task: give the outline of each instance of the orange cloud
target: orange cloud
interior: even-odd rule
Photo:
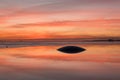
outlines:
[[[15,2],[15,4],[11,3],[13,6],[5,5],[6,7],[1,10],[0,10],[2,14],[0,17],[0,35],[1,33],[0,39],[29,39],[48,38],[53,38],[51,39],[58,38],[86,38],[107,37],[119,37],[120,35],[119,30],[120,30],[119,26],[120,22],[120,12],[118,8],[119,5],[117,4],[119,1],[118,2],[114,1],[115,2],[111,1],[108,4],[107,1],[97,1],[91,0],[94,2],[90,2],[88,3],[85,1],[77,1],[79,0],[71,1],[73,0],[69,1],[68,0],[66,1],[57,1],[49,3],[43,3],[31,5],[31,2],[29,5],[28,3],[17,5],[19,3]],[[99,4],[97,5],[93,5],[94,3]],[[86,5],[81,5],[84,3]]]
[[[48,22],[33,23],[27,24],[20,24],[12,26],[9,26],[1,30],[0,34],[1,34],[0,38],[3,39],[19,39],[21,38],[26,39],[30,39],[47,38],[53,38],[51,39],[56,38],[94,38],[99,37],[97,38],[104,37],[119,37],[120,35],[119,31],[120,27],[119,29],[119,24],[120,20],[118,19],[104,19],[102,20],[90,20],[74,21],[64,21]]]
[[[30,24],[20,24],[12,26],[9,27],[14,28],[19,28],[34,27],[65,27],[63,26],[68,27],[72,27],[70,26],[75,27],[112,27],[109,25],[113,24],[117,27],[120,27],[115,25],[118,24],[119,26],[120,20],[120,19],[99,19],[97,20],[86,20],[72,21],[61,21],[47,22],[32,23]]]

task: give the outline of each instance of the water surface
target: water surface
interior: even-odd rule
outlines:
[[[114,44],[83,44],[79,45],[76,45],[84,48],[88,50],[78,54],[67,54],[57,51],[57,49],[67,45],[57,45],[39,46],[32,46],[24,47],[4,48],[0,48],[0,80],[120,80],[120,75],[119,77],[120,71],[120,45]]]

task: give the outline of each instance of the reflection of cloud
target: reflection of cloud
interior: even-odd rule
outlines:
[[[48,60],[63,61],[71,61],[86,62],[102,62],[109,63],[107,62],[112,63],[120,63],[120,59],[117,57],[120,55],[119,52],[119,45],[108,45],[102,44],[98,46],[99,45],[91,45],[91,44],[87,46],[83,44],[82,46],[82,44],[78,46],[83,47],[87,49],[85,52],[78,54],[71,55],[69,54],[62,53],[56,50],[61,47],[63,47],[59,45],[58,47],[57,45],[51,46],[43,46],[29,47],[13,48],[8,48],[0,49],[0,52],[4,53],[3,55],[14,57],[20,59],[31,59],[44,60]]]
[[[24,80],[22,79],[29,80],[72,80],[78,80],[82,79],[83,80],[87,80],[91,79],[96,80],[102,79],[103,80],[109,79],[110,80],[119,80],[120,69],[120,64],[119,51],[120,53],[119,45],[105,45],[101,44],[103,45],[78,45],[80,46],[84,46],[88,50],[84,53],[71,55],[62,53],[56,51],[57,48],[62,46],[45,46],[31,47],[13,48],[8,48],[0,49],[1,54],[0,55],[0,79],[3,80],[15,79],[16,80]]]
[[[62,60],[62,61],[58,59],[59,60],[51,61],[53,59],[48,59],[44,58],[44,61],[42,58],[36,59],[35,57],[33,58],[23,57],[25,58],[20,57],[16,57],[18,58],[15,58],[8,60],[7,61],[4,65],[2,64],[0,64],[0,79],[5,80],[10,79],[21,80],[25,79],[26,80],[31,80],[35,79],[40,80],[38,79],[47,80],[67,80],[65,79],[74,80],[81,80],[79,79],[87,80],[92,79],[99,80],[100,77],[102,80],[106,80],[106,78],[110,80],[112,80],[116,78],[116,80],[119,80],[119,74],[118,76],[119,72],[120,74],[119,69],[120,64],[119,66],[117,63],[111,63],[107,64],[88,62],[83,62]],[[58,58],[57,56],[56,58]]]
[[[0,55],[0,64],[2,64],[6,62],[7,57],[5,56]]]
[[[105,54],[103,55],[93,55],[95,54],[91,55],[84,55],[84,52],[82,56],[82,52],[81,55],[76,56],[78,55],[38,55],[24,54],[16,54],[10,55],[18,58],[34,59],[38,59],[42,60],[40,59],[46,60],[46,59],[50,60],[59,61],[76,61],[80,62],[78,61],[83,62],[104,62],[107,63],[105,62],[112,63],[120,63],[120,60],[116,58],[112,58],[111,56],[107,55],[108,56],[107,58]],[[113,57],[115,57],[114,55]]]

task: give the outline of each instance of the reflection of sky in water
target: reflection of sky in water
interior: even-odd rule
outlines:
[[[19,80],[81,80],[79,79],[86,80],[120,80],[119,73],[120,75],[120,48],[119,50],[120,45],[80,45],[80,46],[85,48],[88,50],[78,54],[72,54],[74,55],[69,54],[65,54],[60,52],[55,49],[57,49],[64,46],[44,46],[30,47],[12,48],[1,48],[0,51],[0,80],[6,80],[10,79]]]

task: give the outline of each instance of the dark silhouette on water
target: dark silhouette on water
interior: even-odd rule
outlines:
[[[113,42],[115,40],[112,39],[108,39],[109,42]]]
[[[80,47],[74,46],[67,46],[60,48],[57,50],[65,53],[69,53],[72,54],[82,52],[86,50],[86,49]]]

